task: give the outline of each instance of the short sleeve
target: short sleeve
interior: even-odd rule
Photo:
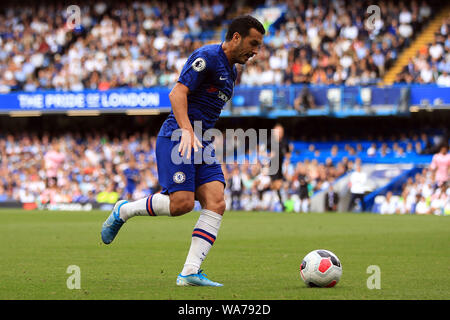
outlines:
[[[194,91],[205,79],[208,73],[208,70],[211,68],[209,59],[207,57],[204,53],[193,53],[189,58],[183,67],[178,81],[188,87],[190,91]]]

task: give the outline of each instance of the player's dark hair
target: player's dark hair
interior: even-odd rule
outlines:
[[[242,38],[244,38],[249,35],[251,27],[253,28],[263,35],[265,34],[265,29],[261,22],[255,18],[249,15],[240,16],[232,20],[229,26],[226,36],[225,40],[230,41],[233,37],[234,33],[236,32],[240,34]]]

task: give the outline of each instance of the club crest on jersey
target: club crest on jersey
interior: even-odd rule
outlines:
[[[196,59],[195,59],[193,63],[192,62],[192,67],[195,71],[199,72],[205,69],[206,65],[206,60],[200,57]]]
[[[185,181],[186,177],[184,173],[180,171],[178,172],[176,172],[173,176],[173,181],[178,184],[183,183]]]

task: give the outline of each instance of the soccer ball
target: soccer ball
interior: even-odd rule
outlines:
[[[334,287],[339,281],[342,274],[342,266],[337,256],[330,251],[322,249],[312,251],[305,256],[300,266],[300,276],[308,287]]]

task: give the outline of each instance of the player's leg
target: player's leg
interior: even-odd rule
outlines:
[[[242,208],[242,202],[241,200],[243,191],[242,190],[238,190],[240,191],[237,191],[237,210],[241,210]]]
[[[282,176],[279,172],[276,177],[271,183],[271,189],[276,192],[277,195],[282,208],[283,208],[283,211],[285,211],[285,208],[281,193],[281,188],[283,184],[283,181]]]
[[[194,192],[188,191],[177,191],[168,195],[157,193],[133,202],[122,200],[115,204],[113,211],[104,224],[101,233],[103,242],[107,244],[111,243],[114,239],[123,224],[132,217],[139,216],[178,216],[192,211],[195,203],[194,200]]]
[[[192,285],[221,286],[221,284],[211,281],[204,276],[201,272],[200,267],[210,250],[216,240],[226,206],[224,194],[225,186],[225,181],[221,165],[217,163],[212,164],[205,164],[197,165],[196,170],[196,187],[195,196],[201,204],[202,209],[200,215],[192,233],[191,244],[183,269],[177,279],[177,285]]]
[[[302,212],[306,213],[309,212],[309,200],[310,199],[307,198],[303,199],[302,204]]]
[[[366,208],[365,210],[364,195],[365,194],[359,194],[358,197],[360,200],[360,202],[361,212],[365,212]]]
[[[107,244],[112,242],[123,224],[132,217],[139,216],[176,216],[184,214],[191,211],[194,206],[195,176],[195,169],[193,164],[189,163],[174,164],[170,159],[172,150],[176,145],[177,141],[172,141],[167,137],[157,137],[156,152],[159,182],[162,187],[162,191],[148,196],[148,197],[131,202],[122,200],[115,204],[113,211],[103,225],[101,234],[103,242]]]
[[[177,141],[173,141],[168,137],[157,137],[156,146],[156,158],[159,183],[163,189],[160,193],[156,193],[145,198],[124,205],[119,213],[122,220],[126,221],[130,218],[136,216],[176,216],[184,214],[191,211],[194,205],[195,177],[195,169],[193,163],[182,163],[176,164],[171,160],[172,150],[177,147]]]
[[[205,258],[216,239],[220,226],[225,209],[224,190],[224,185],[218,181],[214,181],[202,185],[196,190],[196,195],[202,207],[200,215],[193,232],[191,246],[185,265],[182,272],[182,275],[196,273],[200,268],[201,263]]]
[[[200,268],[203,261],[208,254],[215,241],[219,231],[223,215],[226,207],[224,197],[224,184],[219,181],[213,181],[201,185],[196,191],[196,197],[199,201],[202,207],[201,212],[192,234],[191,245],[182,271],[177,279],[177,285],[198,285],[221,286],[221,284],[208,280],[206,277],[202,276]],[[189,276],[195,276],[194,284],[190,283]],[[199,275],[202,279],[198,279]],[[200,283],[195,283],[197,280]]]
[[[232,191],[231,194],[231,208],[234,210],[239,210],[240,204],[240,192],[238,191]]]
[[[119,215],[121,219],[125,222],[129,219],[135,216],[179,216],[192,211],[195,203],[194,200],[194,192],[190,191],[175,191],[169,195],[160,193],[156,193],[139,200],[125,204],[121,209]]]
[[[302,205],[302,199],[298,196],[297,195],[294,199],[294,212],[299,213],[301,212],[301,207],[302,209],[301,203]]]
[[[350,212],[353,210],[355,199],[356,201],[356,195],[355,193],[351,193],[351,195],[347,210]]]

